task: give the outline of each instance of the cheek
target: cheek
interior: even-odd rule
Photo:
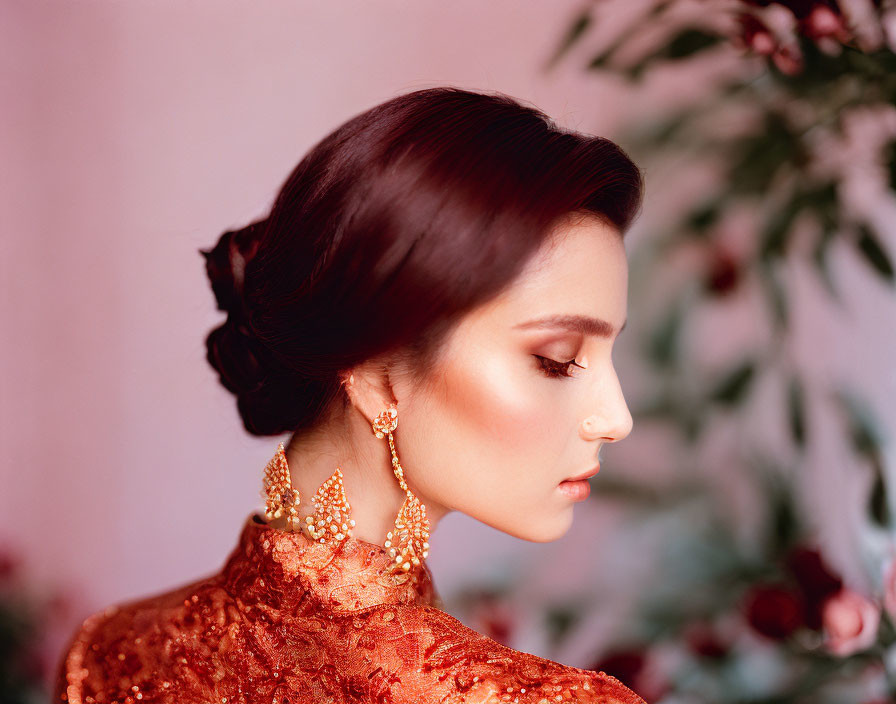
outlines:
[[[464,355],[442,364],[431,386],[407,397],[407,417],[399,432],[400,456],[422,492],[424,503],[429,499],[448,509],[457,510],[499,530],[531,540],[555,539],[565,532],[571,520],[569,501],[559,495],[555,485],[577,467],[568,462],[573,387],[539,375],[533,358],[530,369],[526,357],[495,353],[471,354],[469,345]]]
[[[535,370],[525,368],[525,362],[518,359],[510,360],[496,354],[486,355],[466,355],[462,360],[454,361],[445,371],[440,397],[443,412],[448,416],[447,422],[492,462],[505,467],[509,458],[530,457],[535,459],[552,450],[551,438],[563,437],[558,432],[563,422],[563,415],[558,405],[558,393],[550,393],[551,380],[539,378]]]

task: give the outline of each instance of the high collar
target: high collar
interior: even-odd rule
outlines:
[[[350,613],[381,604],[431,605],[441,609],[442,603],[425,560],[405,573],[390,572],[392,561],[385,547],[350,535],[337,545],[315,542],[299,531],[293,532],[269,526],[259,513],[251,513],[245,521],[236,547],[228,558],[223,571],[224,580],[232,592],[244,600],[260,600],[273,607],[292,610],[308,599],[321,603],[334,613]]]

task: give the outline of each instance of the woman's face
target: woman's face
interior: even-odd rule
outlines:
[[[395,442],[410,485],[434,517],[456,509],[515,537],[540,542],[561,538],[571,524],[576,499],[561,488],[561,482],[595,470],[601,445],[626,438],[633,425],[611,358],[615,338],[626,320],[628,271],[624,247],[617,231],[592,216],[565,220],[555,231],[555,238],[537,254],[510,287],[463,318],[448,338],[433,378],[415,388],[395,389],[400,419]]]

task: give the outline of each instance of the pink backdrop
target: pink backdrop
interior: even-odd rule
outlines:
[[[564,125],[611,136],[626,107],[612,85],[585,73],[574,58],[549,75],[541,67],[580,4],[576,1],[343,2],[338,5],[307,0],[247,5],[242,2],[57,2],[18,0],[0,5],[0,51],[2,55],[3,248],[0,265],[4,346],[0,411],[3,457],[0,499],[0,540],[26,554],[28,575],[37,584],[58,584],[75,595],[76,607],[60,632],[103,605],[173,587],[220,568],[248,512],[259,506],[260,474],[278,439],[254,439],[243,432],[234,403],[204,359],[204,335],[220,320],[197,249],[212,245],[223,230],[246,223],[266,210],[284,178],[309,147],[347,118],[396,94],[437,84],[499,90],[536,104]],[[613,549],[595,540],[612,517],[585,503],[571,533],[553,545],[523,543],[457,514],[448,517],[434,536],[430,563],[442,592],[496,570],[521,555],[549,560],[545,582],[520,586],[522,591],[558,589],[550,564],[564,565],[564,582],[571,591],[595,575],[571,553]],[[840,267],[845,289],[864,302],[861,314],[840,320],[811,316],[801,343],[819,370],[857,368],[884,417],[896,418],[896,368],[884,356],[896,347],[896,316],[892,298],[849,259]],[[663,469],[662,440],[637,432],[606,454],[605,471],[612,471],[614,453],[626,453],[631,463]],[[648,176],[648,208],[633,237],[649,233],[650,212],[676,196]],[[728,331],[750,330],[732,319],[714,321],[721,346]],[[675,93],[675,86],[658,86],[659,99]],[[567,664],[583,665],[576,652],[568,653]],[[624,391],[636,387],[620,370]],[[875,339],[875,346],[853,346],[861,339]]]

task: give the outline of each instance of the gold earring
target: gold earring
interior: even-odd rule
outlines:
[[[298,519],[297,506],[300,500],[299,492],[293,489],[283,443],[280,442],[276,453],[265,468],[263,482],[264,487],[262,495],[266,500],[265,517],[270,521],[286,514],[290,531],[295,529],[294,522]]]
[[[341,469],[337,467],[333,474],[319,487],[316,494],[310,499],[316,508],[313,514],[306,516],[302,528],[306,535],[313,540],[321,543],[334,542],[338,543],[351,536],[355,520],[350,518],[351,509],[346,497]]]
[[[350,516],[350,509],[344,489],[341,469],[337,467],[333,474],[318,489],[316,494],[311,500],[316,508],[314,513],[305,517],[305,522],[299,526],[307,536],[317,542],[339,542],[351,535],[351,529],[356,523]],[[292,487],[290,474],[284,450],[284,446],[281,442],[275,455],[266,466],[264,474],[264,495],[266,499],[266,507],[265,514],[268,521],[272,520],[286,514],[289,531],[295,531],[298,520],[298,507],[300,500],[299,492]]]
[[[426,515],[426,508],[412,492],[405,481],[403,471],[396,453],[393,435],[398,423],[397,409],[395,403],[390,403],[388,408],[376,416],[372,423],[373,431],[377,439],[387,436],[392,457],[393,471],[401,487],[406,493],[406,497],[395,520],[395,529],[387,534],[387,539],[384,544],[393,558],[392,571],[409,571],[412,565],[417,565],[428,556],[430,523]]]

